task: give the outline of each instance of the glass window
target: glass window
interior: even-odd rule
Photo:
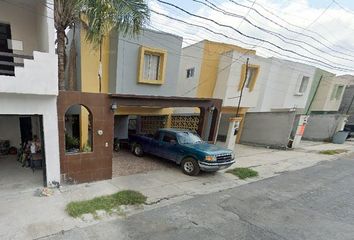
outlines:
[[[154,135],[154,137],[153,138],[158,141],[159,139],[160,141],[160,133],[158,130]]]
[[[177,140],[175,135],[170,133],[165,133],[163,137],[163,140],[161,141],[169,143],[173,142],[177,142],[175,141]]]
[[[179,144],[194,144],[199,143],[204,141],[196,134],[191,132],[181,132],[177,134]]]
[[[257,71],[257,68],[253,67],[248,67],[247,76],[246,80],[245,85],[244,87],[246,88],[250,88],[252,81],[255,80],[256,75]]]
[[[341,85],[337,87],[335,97],[336,100],[340,100],[342,94],[344,89],[344,87],[345,86]]]
[[[160,57],[159,55],[155,55],[147,52],[144,55],[144,80],[158,80],[159,78],[160,59]]]
[[[260,69],[258,65],[248,65],[248,68],[245,63],[244,65],[243,63],[242,68],[240,82],[238,86],[238,90],[241,91],[243,87],[244,88],[248,88],[249,92],[253,91],[256,82],[258,77],[259,69]]]
[[[297,92],[302,93],[306,92],[309,81],[309,77],[303,76],[299,89],[300,90]]]
[[[187,69],[187,78],[191,78],[194,77],[195,69],[196,68],[189,68],[191,69]]]

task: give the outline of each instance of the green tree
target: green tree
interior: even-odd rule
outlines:
[[[95,48],[101,48],[103,37],[107,35],[113,30],[115,29],[124,35],[134,36],[140,32],[145,22],[149,20],[149,9],[144,0],[54,0],[54,16],[55,26],[57,33],[58,74],[59,88],[61,90],[65,90],[65,63],[66,57],[65,52],[67,35],[66,37],[66,30],[74,25],[84,19],[82,22],[87,31],[86,40],[92,43]],[[101,50],[100,52],[100,59],[101,57]]]

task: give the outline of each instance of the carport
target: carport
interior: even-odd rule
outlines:
[[[148,107],[171,108],[184,107],[189,108],[194,107],[200,109],[200,113],[197,133],[205,140],[211,142],[215,142],[220,114],[221,113],[222,101],[221,99],[203,98],[177,97],[150,96],[146,95],[137,95],[115,94],[109,94],[112,102],[111,108],[114,110],[121,106],[128,107]]]
[[[111,94],[111,107],[117,114],[117,109],[121,107],[153,109],[156,108],[199,108],[200,112],[197,130],[198,134],[205,140],[213,143],[216,139],[219,118],[222,104],[222,100],[216,99],[200,98],[178,97],[147,96],[141,95],[133,95]],[[128,149],[123,148],[113,154],[112,167],[112,176],[114,177],[127,175],[146,172],[156,170],[161,170],[176,167],[174,163],[152,156],[145,156],[142,158],[138,158],[130,153]],[[114,131],[124,131],[122,126],[128,122],[120,121],[114,125],[118,128]]]

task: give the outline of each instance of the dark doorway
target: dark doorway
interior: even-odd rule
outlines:
[[[11,65],[14,61],[13,57],[9,56],[8,57],[8,53],[13,53],[12,49],[10,49],[8,43],[8,39],[11,39],[11,29],[9,24],[0,23],[0,75],[3,75],[14,76],[14,68],[13,64],[11,67]]]
[[[31,117],[20,117],[20,124],[21,140],[22,144],[26,144],[27,142],[32,140],[32,122]]]
[[[30,188],[37,188],[46,185],[46,167],[45,150],[43,128],[43,115],[0,115],[0,149],[1,147],[1,142],[9,143],[4,147],[8,148],[0,154],[0,192],[7,191],[21,191]]]

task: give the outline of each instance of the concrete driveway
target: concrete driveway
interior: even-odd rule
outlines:
[[[166,170],[172,168],[179,168],[179,166],[172,162],[168,160],[145,154],[143,157],[138,157],[134,155],[127,149],[122,149],[118,152],[114,152],[113,157],[113,177],[125,176],[140,173],[144,173],[155,170]]]

